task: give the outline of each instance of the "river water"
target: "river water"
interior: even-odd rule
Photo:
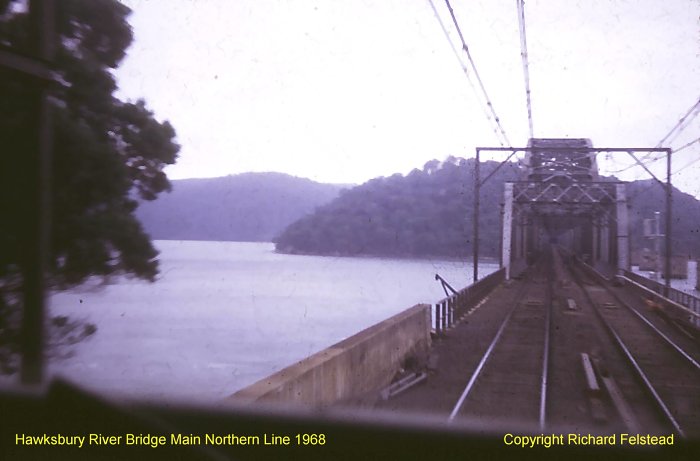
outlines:
[[[698,280],[698,262],[690,260],[687,263],[687,279],[671,279],[671,287],[686,292],[700,298],[700,290],[697,290]],[[633,272],[664,284],[665,280],[661,277],[655,278],[653,272],[639,270],[638,266],[633,266],[632,268]]]
[[[276,254],[271,243],[175,241],[156,241],[156,246],[161,252],[161,275],[155,283],[122,278],[106,286],[87,284],[75,290],[54,294],[49,302],[51,315],[67,315],[97,324],[97,334],[71,348],[72,356],[52,359],[49,373],[60,375],[96,392],[116,397],[194,402],[214,402],[276,371],[418,303],[433,303],[445,295],[434,276],[437,272],[458,289],[471,282],[471,264],[462,261],[302,256]],[[482,276],[497,269],[497,264],[485,264],[479,267]]]

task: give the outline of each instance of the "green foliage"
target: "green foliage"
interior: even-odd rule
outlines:
[[[128,8],[114,0],[68,0],[55,3],[59,42],[55,63],[60,82],[52,91],[54,136],[51,186],[52,190],[51,280],[56,286],[63,287],[79,283],[89,276],[125,273],[152,280],[157,274],[156,251],[133,214],[137,206],[136,196],[152,201],[161,191],[169,190],[170,185],[162,169],[175,161],[179,147],[174,141],[175,131],[168,122],[157,122],[142,99],[134,103],[120,101],[113,94],[117,87],[111,70],[117,67],[132,39],[132,32],[127,22]],[[31,149],[33,108],[34,87],[28,78],[5,71],[0,75],[0,136],[5,147],[2,162],[2,214],[5,219],[0,234],[0,276],[7,276],[16,271],[20,257],[23,214],[28,206],[22,193],[30,170],[27,151]],[[7,15],[0,25],[3,44],[21,52],[29,49],[26,14]]]
[[[290,225],[276,240],[277,250],[284,253],[350,255],[407,256],[419,257],[432,256],[465,258],[472,254],[473,176],[473,161],[450,158],[444,162],[430,161],[420,170],[416,169],[404,177],[398,174],[387,178],[374,179],[341,195],[338,199]],[[498,257],[500,232],[500,205],[503,195],[503,182],[517,179],[517,168],[511,164],[503,167],[484,184],[481,191],[480,226],[480,255]],[[700,203],[690,196],[675,189],[673,213],[674,254],[700,257]],[[643,219],[653,217],[654,211],[665,211],[664,190],[654,183],[650,188],[648,180],[628,184],[628,196],[633,197],[630,201],[630,226],[632,251],[649,244],[641,236]],[[498,163],[485,161],[481,166],[482,179],[492,172]]]
[[[399,174],[386,178],[374,179],[360,186],[342,193],[339,198],[289,226],[276,240],[278,251],[293,253],[355,255],[408,256],[422,257],[429,256],[464,257],[471,253],[473,198],[473,161],[451,157],[441,163],[436,160],[429,161],[422,170],[415,169],[405,177]],[[487,256],[497,256],[500,231],[500,204],[503,196],[502,182],[515,179],[518,167],[508,164],[485,183],[481,191],[481,209],[480,232],[482,241],[481,252]],[[482,164],[482,178],[491,173],[499,163],[486,162]]]
[[[123,58],[132,40],[132,31],[126,20],[130,10],[116,0],[64,0],[56,2],[57,51],[53,65],[58,83],[51,85],[53,140],[50,178],[51,204],[50,251],[47,279],[52,288],[64,288],[77,284],[94,275],[105,277],[117,274],[128,274],[153,281],[158,273],[157,253],[134,214],[138,197],[149,201],[171,187],[162,169],[175,161],[179,147],[174,141],[175,131],[169,123],[156,121],[144,101],[124,102],[113,96],[117,86],[112,72]],[[33,205],[30,198],[31,178],[35,173],[32,160],[36,147],[37,84],[29,77],[0,68],[0,139],[3,145],[0,160],[0,316],[0,346],[10,344],[17,339],[6,335],[17,325],[12,314],[22,304],[18,295],[22,282],[19,268],[28,243],[24,237],[27,215]],[[28,14],[13,8],[13,2],[3,1],[0,5],[0,45],[15,52],[32,55]]]

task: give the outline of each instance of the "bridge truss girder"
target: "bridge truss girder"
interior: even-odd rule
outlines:
[[[616,267],[620,269],[629,267],[629,247],[627,209],[627,203],[624,184],[613,183],[616,194],[612,194],[607,183],[596,183],[597,175],[589,175],[588,180],[577,178],[570,172],[560,175],[551,171],[558,163],[551,160],[547,166],[549,174],[536,178],[541,185],[517,190],[518,199],[548,202],[551,209],[563,211],[569,209],[563,214],[574,215],[578,212],[582,216],[589,216],[592,224],[601,220],[600,216],[607,216],[607,221],[594,230],[596,248],[602,245],[603,250],[597,249],[595,254],[602,254],[602,250],[611,251],[609,246],[615,246],[617,263]],[[671,211],[672,197],[671,174],[671,149],[662,147],[593,148],[589,143],[568,146],[543,144],[539,142],[544,140],[531,140],[529,147],[477,147],[474,172],[473,245],[473,280],[478,281],[480,187],[505,163],[518,153],[525,153],[527,157],[534,153],[542,154],[550,152],[566,157],[576,153],[576,158],[595,158],[595,153],[628,154],[656,180],[666,189],[666,259],[665,263],[666,273],[670,273],[670,263],[672,252],[672,220]],[[515,208],[513,182],[506,185],[506,194],[503,206],[503,226],[501,252],[501,262],[510,261],[509,244],[514,235],[512,227],[513,219],[518,217],[522,210]],[[661,153],[666,155],[667,163],[666,183],[655,177],[641,161],[635,156],[640,153]],[[480,152],[500,152],[509,154],[506,159],[482,181],[480,175]],[[615,224],[614,234],[601,244],[599,239],[610,232],[610,222]],[[558,181],[563,177],[569,177],[568,185]],[[670,288],[670,279],[666,279],[666,287]],[[601,212],[600,205],[605,205],[602,209],[608,212]],[[582,184],[594,184],[591,186],[582,186]],[[597,164],[589,167],[597,169]]]
[[[506,184],[504,194],[501,265],[506,268],[506,277],[532,262],[530,258],[533,252],[537,252],[544,241],[556,239],[578,254],[584,254],[593,262],[601,261],[613,265],[618,269],[629,269],[629,244],[627,226],[627,207],[624,183],[614,182],[585,182],[565,184],[558,184],[535,181],[519,181]]]

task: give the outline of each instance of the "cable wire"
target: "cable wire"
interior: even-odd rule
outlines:
[[[698,100],[669,132],[658,142],[656,147],[660,147],[675,133],[675,137],[695,118],[700,111],[700,97]]]
[[[644,193],[658,184],[652,181],[650,184],[642,188],[635,193],[627,197],[627,200],[631,200],[639,195]],[[681,172],[687,168],[700,161],[700,157],[697,157],[688,163],[672,172],[670,176],[672,177]],[[699,139],[693,142],[700,140],[700,137]]]
[[[691,166],[699,161],[700,161],[700,157],[697,157],[685,165],[677,169],[676,171],[672,172],[671,176],[672,176]]]
[[[487,106],[486,108],[481,102],[481,96],[469,74],[467,66],[463,61],[458,51],[455,47],[443,22],[440,17],[438,12],[432,0],[428,0],[435,16],[441,28],[443,33],[449,44],[464,73],[475,96],[479,102],[486,118],[490,122],[493,120]],[[501,146],[505,147],[504,141],[499,137],[498,125],[497,124],[492,128]],[[506,137],[505,141],[508,142]]]
[[[649,165],[658,161],[666,159],[663,153],[654,154],[658,156],[654,158],[648,158],[649,155],[654,153],[647,154],[647,159],[643,158],[639,161],[645,165]],[[674,154],[682,151],[700,142],[700,138],[696,138],[696,139],[689,142],[680,147],[671,150],[671,153]],[[638,162],[617,170],[609,170],[608,173],[613,174],[621,173],[635,167],[639,166]]]
[[[682,116],[674,127],[657,143],[656,147],[658,148],[662,147],[664,143],[670,144],[695,118],[700,112],[700,97],[698,101]],[[663,154],[648,153],[643,156],[641,160],[646,163],[648,161],[655,162],[664,158]],[[621,172],[631,168],[631,166],[616,172]],[[688,146],[684,146],[678,150],[680,151]],[[650,160],[652,156],[656,156],[651,160]],[[689,144],[695,143],[694,141]]]
[[[664,156],[660,156],[655,158],[648,158],[648,154],[646,159],[643,157],[639,159],[639,163],[636,162],[624,167],[617,170],[609,170],[608,173],[611,174],[616,174],[621,173],[636,167],[640,166],[640,163],[646,166],[656,162],[665,158]],[[659,155],[664,155],[663,153]]]
[[[700,138],[698,138],[694,140],[689,142],[682,146],[676,149],[672,150],[672,153],[676,153],[681,151],[691,146],[696,143],[700,142]]]
[[[525,86],[528,121],[530,138],[534,138],[533,120],[532,116],[529,68],[527,46],[525,22],[524,0],[516,0],[516,4],[518,11],[518,17],[521,46],[521,55],[523,67],[524,82]]]
[[[475,76],[483,94],[486,100],[486,103],[492,114],[501,134],[509,146],[512,146],[500,122],[500,120],[490,99],[472,57],[454,12],[449,0],[445,0],[447,6],[456,29],[462,44],[462,48],[466,54]]]

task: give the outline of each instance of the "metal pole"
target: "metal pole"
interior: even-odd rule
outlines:
[[[653,231],[654,247],[654,255],[655,259],[654,268],[654,278],[657,282],[661,280],[662,275],[662,265],[661,261],[662,257],[661,246],[661,239],[663,235],[661,232],[660,211],[656,211],[654,214],[654,227]],[[667,272],[664,264],[663,272]]]
[[[499,241],[499,251],[498,255],[499,263],[499,268],[504,268],[503,259],[503,246],[504,228],[503,230],[504,225],[505,203],[501,202],[500,205],[500,212],[499,216],[500,216],[499,222],[500,226]]]
[[[27,193],[31,207],[27,214],[24,226],[26,230],[23,243],[25,255],[22,262],[23,290],[23,312],[21,330],[21,347],[22,355],[20,377],[22,384],[38,384],[42,382],[44,373],[43,346],[45,306],[45,284],[44,277],[48,255],[49,199],[49,182],[51,167],[51,147],[53,142],[50,105],[46,81],[33,81],[36,91],[33,102],[35,113],[33,138],[29,144],[29,169],[26,173],[28,180]],[[41,60],[51,62],[54,53],[53,32],[54,11],[53,1],[32,0],[29,6],[36,54]]]
[[[666,249],[665,264],[665,296],[668,296],[670,291],[672,247],[672,197],[671,174],[671,150],[667,148],[667,170],[666,193],[666,230],[665,245]]]
[[[479,245],[479,211],[480,201],[479,197],[480,193],[480,152],[477,147],[476,154],[476,160],[474,170],[474,198],[473,221],[473,282],[478,281],[478,267]]]

